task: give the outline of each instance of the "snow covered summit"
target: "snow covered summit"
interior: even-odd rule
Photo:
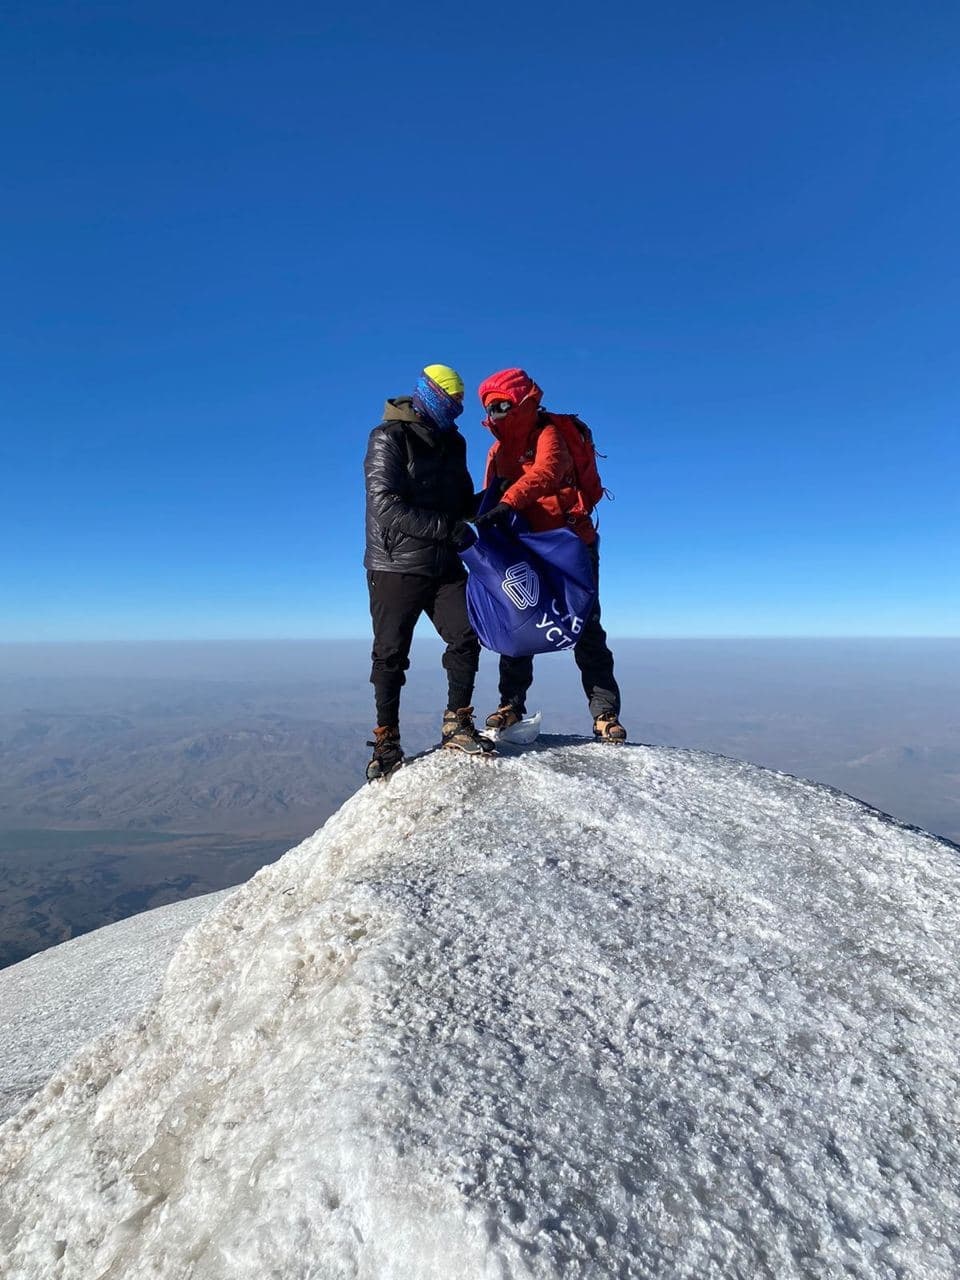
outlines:
[[[957,1136],[960,897],[956,849],[822,787],[718,757],[640,747],[617,749],[546,741],[514,757],[482,765],[438,753],[355,795],[319,832],[225,900],[179,946],[157,1003],[135,1026],[92,1043],[0,1131],[0,1273],[21,1280],[264,1280],[421,1280],[492,1277],[954,1277],[960,1270]]]

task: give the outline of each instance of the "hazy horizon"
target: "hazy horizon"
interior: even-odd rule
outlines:
[[[623,716],[632,740],[715,751],[836,785],[898,817],[955,839],[960,836],[960,640],[950,637],[884,638],[689,638],[612,640],[624,697]],[[254,696],[259,711],[304,725],[323,725],[324,736],[362,754],[374,713],[369,682],[369,636],[353,640],[217,641],[0,644],[0,713],[7,718],[26,708],[49,713],[111,709],[146,732],[145,714],[156,727],[174,712],[190,716],[192,728],[242,722]],[[435,721],[445,699],[439,642],[425,627],[416,639],[400,716],[407,750],[423,749],[437,739]],[[538,658],[529,707],[544,710],[544,732],[589,732],[589,719],[571,655]],[[474,701],[480,714],[496,703],[496,657],[484,652]]]
[[[362,784],[374,714],[369,675],[369,641],[264,641],[0,645],[0,964],[137,911],[236,883],[313,832]],[[733,757],[833,786],[906,823],[960,843],[960,641],[945,639],[690,639],[613,641],[623,698],[623,716],[631,741]],[[400,711],[404,746],[412,754],[436,744],[445,692],[440,643],[426,632],[417,640]],[[591,722],[571,654],[538,658],[528,709],[543,711],[543,733],[590,735]],[[495,655],[484,653],[474,700],[480,717],[497,704]]]
[[[88,657],[92,651],[128,654],[152,650],[151,659],[196,651],[197,657],[218,646],[225,650],[262,648],[268,650],[276,646],[330,646],[351,649],[372,644],[370,632],[349,635],[217,636],[152,636],[120,639],[74,638],[0,639],[0,677],[4,676],[4,663],[13,663],[12,675],[22,673],[19,662],[43,657],[44,651],[55,651],[59,657],[66,651],[76,657]],[[748,644],[766,645],[787,644],[892,644],[899,645],[917,643],[947,644],[960,642],[960,633],[890,633],[806,634],[802,632],[775,634],[638,634],[616,633],[608,628],[607,632],[612,648],[624,644],[714,644],[721,646]],[[414,643],[421,646],[440,646],[441,642],[422,619]],[[488,661],[497,657],[485,652]]]

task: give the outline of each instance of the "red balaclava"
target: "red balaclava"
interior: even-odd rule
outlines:
[[[510,368],[494,374],[483,381],[479,388],[479,396],[484,407],[492,400],[508,400],[514,405],[513,409],[495,424],[486,419],[484,424],[501,440],[508,434],[525,433],[533,428],[544,393],[528,374],[520,368]]]

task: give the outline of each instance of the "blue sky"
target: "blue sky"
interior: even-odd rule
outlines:
[[[357,5],[334,15],[318,4],[41,4],[6,5],[0,88],[5,179],[0,276],[0,639],[49,639],[365,635],[361,457],[385,396],[406,393],[424,362],[453,362],[472,388],[493,369],[523,363],[545,388],[549,407],[577,411],[594,427],[615,501],[602,509],[604,609],[614,635],[956,634],[960,632],[958,470],[960,227],[960,16],[954,4],[619,4]],[[461,420],[477,472],[487,444],[474,399]]]

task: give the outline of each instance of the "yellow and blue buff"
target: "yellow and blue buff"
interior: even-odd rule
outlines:
[[[464,384],[459,374],[447,365],[427,365],[419,378],[412,396],[414,406],[420,414],[427,417],[441,430],[452,429],[463,410]]]

